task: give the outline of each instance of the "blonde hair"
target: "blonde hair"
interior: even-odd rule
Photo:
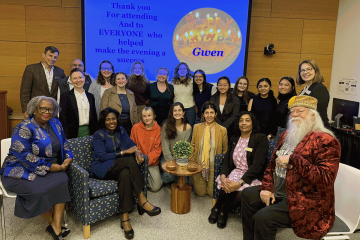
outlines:
[[[154,117],[155,120],[156,116],[156,115],[154,111],[151,107],[146,107],[142,110],[141,117],[142,119],[144,113],[145,114],[151,112]]]

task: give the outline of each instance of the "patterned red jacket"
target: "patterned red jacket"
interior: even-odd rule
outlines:
[[[334,194],[334,184],[339,165],[341,149],[340,143],[333,137],[328,134],[321,132],[309,132],[298,145],[289,159],[289,167],[286,174],[286,190],[291,224],[295,234],[299,237],[311,239],[318,239],[327,234],[333,225],[335,218],[335,210],[334,205],[335,201]],[[271,160],[264,174],[264,178],[259,190],[265,190],[272,191],[273,183],[273,174],[275,167],[276,150],[280,148],[285,139],[286,132],[281,135]]]

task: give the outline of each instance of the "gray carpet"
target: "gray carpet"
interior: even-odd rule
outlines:
[[[229,220],[225,229],[218,229],[216,225],[209,224],[207,219],[212,205],[212,199],[209,197],[198,197],[193,192],[191,202],[191,213],[180,215],[173,213],[170,209],[170,202],[171,190],[170,185],[165,185],[158,193],[148,192],[148,200],[153,204],[161,207],[162,211],[160,215],[154,217],[150,217],[145,214],[139,217],[136,208],[130,215],[132,226],[135,232],[135,239],[145,239],[149,240],[166,239],[242,239],[242,228],[240,216],[229,214]],[[46,239],[52,238],[44,232],[47,225],[39,216],[32,219],[22,219],[18,218],[13,215],[14,205],[15,199],[4,199],[5,210],[6,232],[8,240],[20,240],[35,239],[39,240]],[[120,228],[120,215],[116,215],[91,225],[91,240],[96,240],[105,239],[109,240],[116,239],[125,239],[123,231]],[[72,240],[83,239],[82,225],[71,212],[68,215],[68,227],[73,231],[64,239]],[[291,229],[280,229],[277,235],[277,239],[282,240],[288,240],[301,239],[294,235]],[[360,240],[360,233],[350,235],[351,239]]]

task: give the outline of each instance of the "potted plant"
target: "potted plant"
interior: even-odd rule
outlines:
[[[186,141],[180,141],[176,142],[173,148],[174,154],[176,158],[176,163],[180,166],[186,166],[189,162],[189,157],[192,153],[192,148],[190,143]]]

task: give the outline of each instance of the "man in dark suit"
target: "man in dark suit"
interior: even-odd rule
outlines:
[[[76,68],[80,69],[84,74],[85,78],[85,82],[83,87],[85,91],[88,91],[90,85],[94,79],[90,76],[90,74],[84,72],[84,63],[79,59],[75,59],[71,61],[70,68],[72,70]],[[73,84],[71,83],[70,76],[63,78],[58,81],[58,91],[57,98],[59,104],[61,94],[62,94],[73,89]]]
[[[67,139],[87,136],[92,135],[97,130],[98,126],[97,116],[95,106],[95,99],[93,95],[84,90],[84,80],[85,78],[83,72],[79,69],[76,68],[71,71],[70,76],[70,80],[73,85],[73,89],[62,94],[60,98],[60,106],[61,110],[60,113],[59,118],[64,130]]]
[[[47,46],[42,56],[44,60],[39,63],[33,64],[26,66],[22,79],[20,91],[20,99],[21,103],[22,111],[27,118],[26,111],[28,102],[35,96],[45,96],[54,98],[56,100],[57,96],[58,84],[58,80],[65,77],[64,70],[58,67],[54,66],[59,54],[59,50],[52,46]]]

